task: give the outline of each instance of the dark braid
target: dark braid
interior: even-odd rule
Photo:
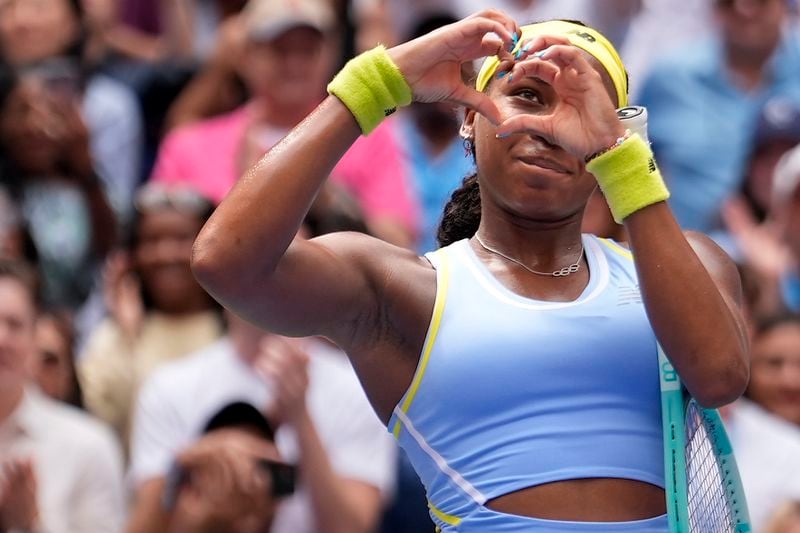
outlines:
[[[461,186],[453,192],[450,199],[445,207],[442,219],[437,234],[438,244],[443,247],[462,239],[472,237],[476,232],[479,226],[481,217],[481,208],[480,191],[477,174],[472,174],[464,179]]]

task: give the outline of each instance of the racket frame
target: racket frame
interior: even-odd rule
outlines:
[[[689,396],[673,366],[659,344],[658,349],[658,361],[660,381],[663,435],[664,439],[665,488],[667,502],[667,512],[670,533],[690,533],[685,447],[686,442],[685,421],[689,403],[694,402],[702,417],[702,421],[722,468],[721,474],[728,502],[737,520],[736,533],[744,533],[752,531],[746,501],[731,444],[719,413],[716,409],[702,408],[694,399]]]

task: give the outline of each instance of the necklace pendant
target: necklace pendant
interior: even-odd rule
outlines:
[[[576,272],[579,270],[579,263],[574,264],[570,265],[552,273],[553,277],[562,277],[567,276]]]

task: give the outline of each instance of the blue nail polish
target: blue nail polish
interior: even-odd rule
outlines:
[[[512,41],[515,43],[517,43],[519,39],[519,37],[517,33],[515,31],[512,35]]]
[[[514,58],[516,60],[518,60],[521,56],[524,50],[520,49],[515,53]]]
[[[523,53],[527,53],[530,50],[531,44],[530,42],[523,46],[522,51]]]
[[[496,138],[499,139],[503,139],[507,138],[512,134],[508,133],[504,133],[506,134],[496,134]]]
[[[510,75],[509,76],[507,82],[510,83],[511,83],[513,78],[513,74],[512,74]]]
[[[505,77],[508,73],[508,71],[501,71],[497,74],[496,78],[499,79],[501,79]]]
[[[539,58],[543,58],[543,57],[547,51],[547,49],[543,49],[545,50],[541,50],[535,53],[533,56]]]

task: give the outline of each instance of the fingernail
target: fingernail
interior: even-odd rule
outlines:
[[[512,134],[508,133],[503,133],[505,134],[496,134],[496,138],[499,139],[503,139],[507,138]]]
[[[539,58],[543,58],[543,57],[547,51],[547,49],[543,49],[535,53],[533,56]]]
[[[501,79],[505,77],[509,72],[507,71],[501,71],[497,74],[496,78],[499,79]]]
[[[512,39],[515,44],[519,39],[519,37],[516,31],[512,35]]]
[[[523,53],[527,53],[530,50],[531,44],[530,42],[526,44],[521,49]]]
[[[523,52],[523,49],[518,49],[514,56],[515,61],[516,60],[518,60],[521,56]]]
[[[510,74],[507,80],[508,83],[511,83],[513,78],[513,74]]]

